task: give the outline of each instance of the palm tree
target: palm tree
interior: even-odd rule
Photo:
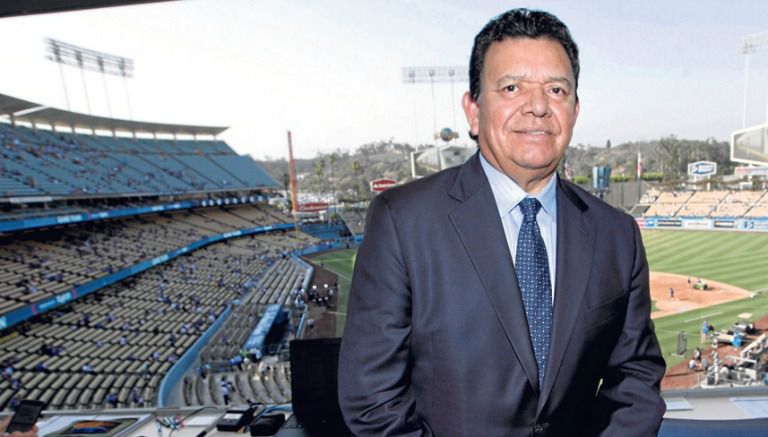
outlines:
[[[359,175],[362,169],[362,168],[358,160],[353,160],[351,163],[351,168],[354,178],[354,184],[356,196],[356,200],[359,201],[360,197],[360,190]]]
[[[334,152],[329,156],[330,172],[331,187],[332,195],[332,199],[334,206],[336,203],[335,179],[334,172],[334,165],[338,159],[338,155]]]
[[[318,186],[321,192],[325,191],[323,186],[324,178],[323,180],[325,165],[325,159],[320,159],[315,161],[315,173],[317,180]]]

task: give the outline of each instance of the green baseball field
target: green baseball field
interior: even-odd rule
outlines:
[[[655,319],[656,332],[669,368],[682,361],[683,357],[674,355],[679,331],[686,332],[688,351],[699,345],[702,323],[705,319],[717,329],[729,328],[741,313],[752,313],[754,321],[768,315],[768,234],[755,233],[702,231],[657,231],[643,231],[643,237],[651,271],[674,273],[685,276],[698,277],[729,284],[754,292],[754,297],[746,298]]]
[[[351,280],[357,249],[350,249],[346,250],[335,251],[322,255],[312,257],[312,261],[317,264],[323,264],[324,268],[337,274],[338,278],[338,292],[336,326],[336,335],[340,337],[342,335],[344,326],[346,319],[347,303]]]
[[[768,315],[768,233],[715,232],[711,231],[644,231],[643,236],[651,271],[671,273],[730,284],[754,292],[754,297],[741,299],[726,303],[701,308],[655,319],[656,330],[668,367],[680,362],[684,357],[675,355],[678,332],[685,332],[689,354],[699,343],[701,324],[705,319],[717,329],[726,328],[737,320],[737,314],[753,313],[753,321]],[[345,318],[347,297],[356,253],[355,249],[329,253],[312,259],[318,263],[322,260],[326,268],[338,274],[340,291],[338,312],[337,335],[341,335]]]

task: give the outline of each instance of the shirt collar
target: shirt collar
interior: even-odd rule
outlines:
[[[518,203],[526,197],[532,197],[537,199],[542,205],[542,209],[549,215],[554,217],[556,212],[556,186],[557,172],[552,176],[543,190],[537,195],[530,195],[517,185],[516,182],[490,164],[480,152],[480,157],[481,165],[487,177],[496,201],[499,214],[502,217],[512,210],[517,207]]]

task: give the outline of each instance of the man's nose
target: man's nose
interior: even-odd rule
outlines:
[[[534,88],[529,91],[523,110],[525,114],[529,114],[538,117],[548,116],[550,112],[549,100],[545,90],[541,88]]]

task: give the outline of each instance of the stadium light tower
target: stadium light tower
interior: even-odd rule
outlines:
[[[89,98],[84,72],[88,70],[101,73],[109,114],[112,118],[111,106],[106,81],[106,75],[122,76],[129,114],[129,118],[132,119],[132,113],[126,79],[133,76],[134,63],[132,59],[88,49],[50,38],[45,38],[47,52],[46,59],[58,63],[68,110],[71,110],[62,65],[68,65],[78,68],[81,74],[88,112],[91,113]]]
[[[450,83],[453,120],[453,126],[454,132],[457,128],[456,123],[454,85],[455,81],[468,82],[467,66],[433,66],[431,67],[402,67],[402,82],[408,84],[425,83],[429,83],[431,87],[431,92],[433,119],[433,135],[438,133],[436,117],[435,83]]]
[[[764,50],[768,49],[768,32],[747,35],[742,42],[741,53],[745,55],[745,78],[744,89],[743,112],[742,129],[746,128],[747,104],[749,72],[749,60],[750,54],[754,53],[760,50]],[[766,122],[768,122],[768,100],[766,103]]]

